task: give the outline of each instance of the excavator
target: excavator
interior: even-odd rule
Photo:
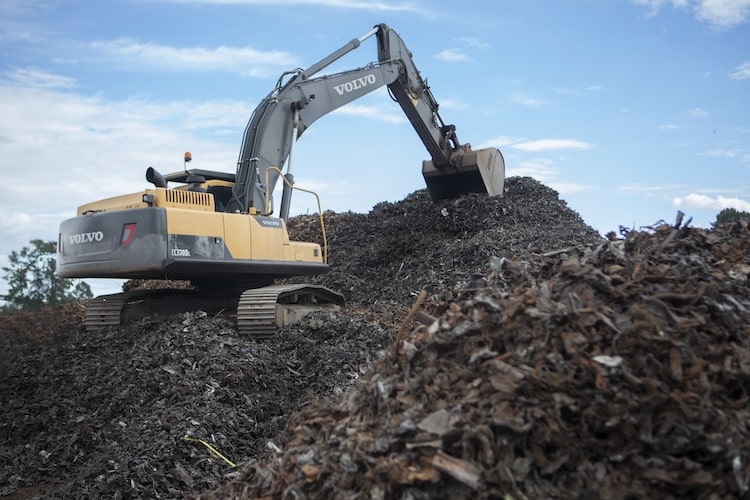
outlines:
[[[183,171],[164,175],[149,166],[145,180],[154,186],[135,193],[112,197],[79,206],[76,216],[60,223],[57,274],[64,278],[107,278],[190,281],[191,287],[136,290],[96,297],[88,306],[84,325],[91,331],[122,324],[153,314],[174,314],[186,311],[224,312],[235,315],[239,332],[261,339],[271,337],[279,327],[294,322],[311,311],[343,306],[344,296],[324,286],[285,283],[286,278],[321,274],[328,271],[326,236],[320,209],[322,244],[290,240],[287,227],[294,184],[293,166],[295,143],[315,120],[385,85],[400,106],[430,155],[421,169],[431,198],[436,201],[471,193],[503,194],[505,170],[502,153],[494,148],[474,150],[458,141],[456,127],[445,123],[439,113],[437,102],[400,36],[386,24],[379,24],[308,68],[284,72],[272,90],[254,110],[244,132],[244,138],[234,173],[186,168],[192,157],[186,152]],[[318,75],[324,69],[375,35],[379,60],[356,69],[330,74]],[[275,217],[273,194],[279,179],[283,182],[280,207]]]

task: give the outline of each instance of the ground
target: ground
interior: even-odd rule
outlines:
[[[339,312],[315,314],[260,343],[238,335],[231,318],[194,313],[164,318],[154,317],[120,328],[87,334],[80,325],[85,303],[34,314],[3,317],[0,322],[0,437],[0,494],[7,497],[220,498],[229,496],[284,498],[737,498],[748,494],[750,434],[747,405],[750,376],[750,304],[747,282],[750,271],[750,230],[745,222],[709,229],[692,228],[680,218],[645,228],[623,228],[605,238],[595,232],[552,190],[528,178],[508,178],[504,199],[473,195],[433,204],[424,190],[395,203],[380,203],[367,214],[325,212],[331,272],[310,280],[343,292],[348,305]],[[298,216],[289,222],[291,236],[317,242],[320,232],[317,216]]]

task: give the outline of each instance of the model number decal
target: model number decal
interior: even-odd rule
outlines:
[[[171,256],[176,257],[190,257],[191,255],[190,250],[186,249],[177,248],[173,248],[172,250],[171,248]]]

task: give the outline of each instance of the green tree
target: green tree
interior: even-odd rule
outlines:
[[[81,281],[61,278],[56,273],[56,243],[52,241],[43,241],[39,239],[35,239],[30,242],[30,246],[24,247],[19,251],[12,251],[8,258],[8,266],[2,267],[8,287],[8,291],[5,297],[7,303],[6,310],[34,310],[46,306],[54,306],[64,303],[93,297],[89,284]]]
[[[716,219],[713,225],[717,225],[722,223],[735,222],[742,220],[750,222],[750,213],[743,211],[739,211],[733,208],[727,208],[722,210],[717,214]]]

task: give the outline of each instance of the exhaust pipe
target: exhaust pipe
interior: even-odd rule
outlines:
[[[155,187],[160,188],[167,188],[168,186],[167,182],[161,173],[160,173],[155,169],[153,167],[149,167],[146,172],[146,180],[151,183],[153,183]]]

